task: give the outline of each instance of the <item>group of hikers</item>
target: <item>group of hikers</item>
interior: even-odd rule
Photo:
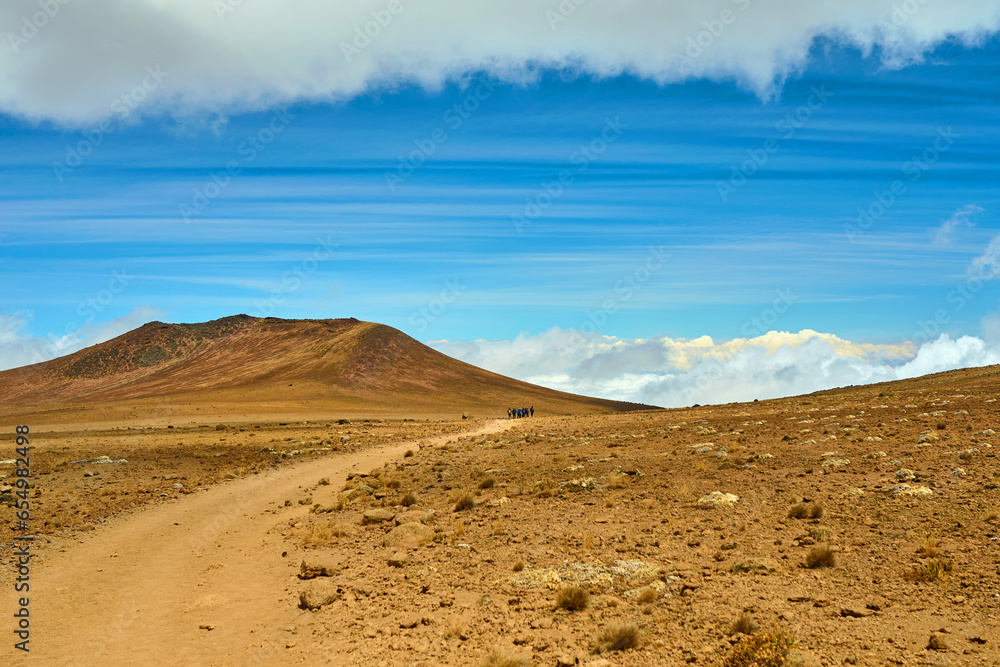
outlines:
[[[508,418],[522,418],[526,417],[533,416],[534,412],[533,406],[527,408],[508,408]]]

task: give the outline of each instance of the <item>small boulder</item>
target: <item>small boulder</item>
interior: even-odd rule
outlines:
[[[385,537],[382,544],[387,547],[401,547],[418,546],[429,540],[433,537],[434,533],[433,529],[418,522],[409,522],[397,526],[390,531]]]
[[[398,525],[415,522],[424,523],[428,520],[431,515],[428,512],[420,510],[410,510],[398,514],[395,518],[395,523]]]
[[[299,593],[299,608],[305,610],[318,610],[340,598],[343,590],[332,582],[326,581],[322,581],[313,584]]]
[[[315,563],[309,564],[304,559],[300,565],[300,571],[297,577],[302,580],[309,580],[318,577],[331,577],[334,573],[333,569],[325,565]]]
[[[392,511],[377,508],[375,509],[365,511],[362,518],[362,524],[365,525],[375,524],[394,520],[395,515]]]
[[[405,552],[399,551],[401,552],[394,552],[387,561],[387,564],[392,567],[401,568],[409,561],[409,555]]]

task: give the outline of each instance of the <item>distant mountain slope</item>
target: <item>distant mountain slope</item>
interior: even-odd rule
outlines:
[[[391,327],[352,319],[288,320],[239,315],[199,324],[149,323],[114,339],[61,358],[0,373],[0,399],[7,414],[21,408],[63,408],[128,401],[248,402],[292,404],[300,400],[320,408],[329,401],[338,409],[403,411],[407,409],[455,411],[490,409],[498,413],[509,405],[533,405],[547,413],[585,413],[639,409],[647,406],[583,397],[547,389],[492,373],[444,355]]]

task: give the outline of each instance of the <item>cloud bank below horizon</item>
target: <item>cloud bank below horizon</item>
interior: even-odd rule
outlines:
[[[568,392],[667,407],[738,402],[799,395],[837,387],[906,379],[943,371],[1000,363],[1000,346],[970,335],[952,339],[947,333],[919,347],[911,343],[891,344],[860,344],[808,329],[796,333],[772,331],[754,338],[740,338],[717,343],[707,336],[689,340],[661,336],[645,339],[626,339],[554,328],[536,336],[521,335],[510,341],[430,342],[439,351],[472,364],[528,382]]]
[[[704,0],[668,3],[640,0],[626,4],[604,0],[487,0],[460,8],[444,0],[361,0],[350,2],[303,0],[296,2],[225,0],[143,0],[96,2],[60,0],[9,0],[0,6],[4,43],[0,48],[0,112],[31,120],[82,126],[107,118],[124,121],[133,111],[179,115],[228,114],[299,102],[337,102],[370,92],[416,84],[431,90],[482,71],[509,82],[531,82],[544,70],[602,78],[628,74],[663,85],[695,79],[732,81],[766,98],[779,89],[783,80],[803,70],[818,39],[875,56],[884,67],[900,67],[920,60],[931,50],[950,40],[973,46],[1000,30],[1000,0],[957,0],[944,4],[920,0],[845,0],[835,3],[805,3],[792,0]]]

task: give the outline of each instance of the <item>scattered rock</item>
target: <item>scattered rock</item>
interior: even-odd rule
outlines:
[[[387,559],[387,564],[392,567],[401,568],[409,561],[409,555],[405,552],[395,552]]]
[[[390,531],[383,540],[383,545],[387,547],[418,546],[428,541],[433,537],[434,533],[433,529],[418,522],[409,522],[397,526]]]
[[[432,515],[428,512],[420,510],[409,510],[396,515],[394,520],[397,525],[401,525],[405,523],[413,523],[411,522],[425,523]]]
[[[313,584],[299,593],[299,608],[305,610],[318,610],[324,606],[330,604],[338,599],[342,594],[343,590],[332,582],[322,581]]]
[[[714,491],[699,499],[698,503],[703,506],[713,508],[730,506],[739,502],[739,496],[729,493],[724,493],[720,491]]]
[[[905,482],[915,480],[916,476],[912,470],[906,469],[905,468],[899,470],[895,473],[895,477],[898,481]]]
[[[362,519],[362,524],[367,525],[391,521],[395,518],[395,513],[385,509],[372,509],[364,512]]]
[[[328,566],[314,563],[309,565],[304,559],[300,565],[300,571],[297,576],[302,580],[308,580],[320,577],[330,577],[334,575],[334,570]]]
[[[927,487],[919,486],[913,486],[904,483],[895,485],[889,490],[889,494],[894,498],[905,496],[928,496],[933,494],[932,490]]]
[[[930,650],[939,651],[946,651],[949,647],[942,633],[932,633],[929,638],[928,643],[926,648]]]

